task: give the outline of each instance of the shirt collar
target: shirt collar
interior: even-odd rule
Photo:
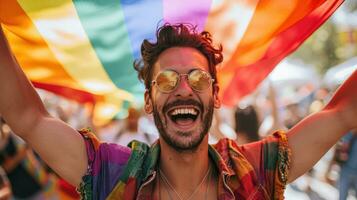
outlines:
[[[143,176],[143,180],[147,180],[148,177],[153,174],[154,171],[156,171],[159,160],[161,150],[159,142],[159,140],[158,140],[150,147],[147,158],[145,161],[144,168],[145,175]],[[209,152],[209,156],[215,165],[218,170],[219,174],[224,174],[230,176],[234,175],[235,173],[226,163],[219,153],[217,151],[212,145],[209,145],[208,152]],[[135,150],[141,151],[142,148],[141,145],[132,145],[131,147],[137,149]]]

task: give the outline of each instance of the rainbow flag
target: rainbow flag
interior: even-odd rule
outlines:
[[[143,39],[154,39],[156,29],[159,23],[168,22],[172,23],[181,22],[196,24],[200,30],[208,30],[213,34],[214,42],[223,44],[225,61],[219,66],[219,80],[221,88],[220,93],[223,103],[227,105],[234,105],[245,95],[250,93],[272,70],[282,59],[294,50],[326,20],[339,6],[344,1],[340,0],[308,0],[304,1],[296,0],[190,0],[123,0],[119,1],[109,0],[0,0],[0,21],[12,49],[20,65],[35,86],[81,102],[95,103],[97,107],[108,108],[109,113],[117,112],[124,102],[131,102],[138,98],[142,98],[144,89],[143,85],[139,83],[136,73],[132,66],[133,61],[140,57],[140,46]]]

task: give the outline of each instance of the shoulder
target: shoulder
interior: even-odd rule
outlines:
[[[281,131],[277,131],[271,135],[259,141],[242,145],[238,145],[234,140],[226,139],[221,139],[214,147],[217,151],[222,157],[225,161],[244,162],[252,166],[257,174],[263,174],[270,171],[281,170],[279,173],[285,183],[286,180],[288,171],[289,171],[291,159],[291,152],[285,132]]]
[[[91,171],[89,172],[91,175],[95,175],[99,173],[104,170],[109,170],[110,172],[117,171],[115,169],[122,169],[127,163],[132,153],[132,151],[130,148],[120,145],[112,143],[100,142],[96,136],[88,129],[83,129],[78,132],[83,136],[85,141],[87,153],[88,161],[88,169]],[[119,170],[117,173],[115,174],[120,174]]]
[[[221,139],[217,144],[213,146],[222,157],[226,164],[230,167],[235,170],[236,174],[244,174],[248,171],[255,175],[252,177],[256,177],[258,181],[265,189],[269,195],[275,199],[281,199],[287,182],[287,177],[290,167],[291,153],[285,133],[281,131],[278,131],[273,134],[259,141],[242,145],[238,145],[235,141],[228,139]],[[242,167],[246,170],[244,171],[239,171]]]
[[[86,174],[83,176],[82,181],[78,189],[83,199],[102,199],[103,196],[107,196],[114,187],[116,183],[122,174],[127,165],[132,152],[130,148],[116,144],[110,143],[106,143],[100,142],[96,136],[88,129],[83,129],[78,132],[83,136],[85,141],[87,153],[88,161],[88,166]]]
[[[94,159],[94,156],[99,156],[104,159],[108,160],[112,159],[116,160],[120,157],[120,160],[126,160],[130,157],[131,151],[131,149],[127,147],[120,145],[112,143],[101,142],[96,136],[90,129],[83,129],[79,130],[79,132],[83,137],[84,138],[87,150],[89,161]]]

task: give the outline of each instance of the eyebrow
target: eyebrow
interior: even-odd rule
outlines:
[[[177,72],[179,74],[188,74],[193,71],[196,70],[200,70],[204,71],[209,72],[209,70],[207,71],[204,69],[200,67],[195,66],[191,66],[195,68],[190,69],[187,73],[180,73],[177,71],[171,68],[167,68],[163,70],[161,70],[157,73],[159,73],[163,71],[169,70]],[[171,67],[173,67],[172,65]]]

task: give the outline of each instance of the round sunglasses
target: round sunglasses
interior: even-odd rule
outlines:
[[[164,70],[157,74],[156,78],[152,82],[152,84],[155,84],[161,92],[165,93],[169,93],[175,90],[179,84],[182,76],[185,76],[188,83],[192,89],[198,92],[204,91],[205,90],[209,88],[214,81],[209,73],[200,69],[195,69],[186,74],[180,74],[177,72],[173,70]]]

